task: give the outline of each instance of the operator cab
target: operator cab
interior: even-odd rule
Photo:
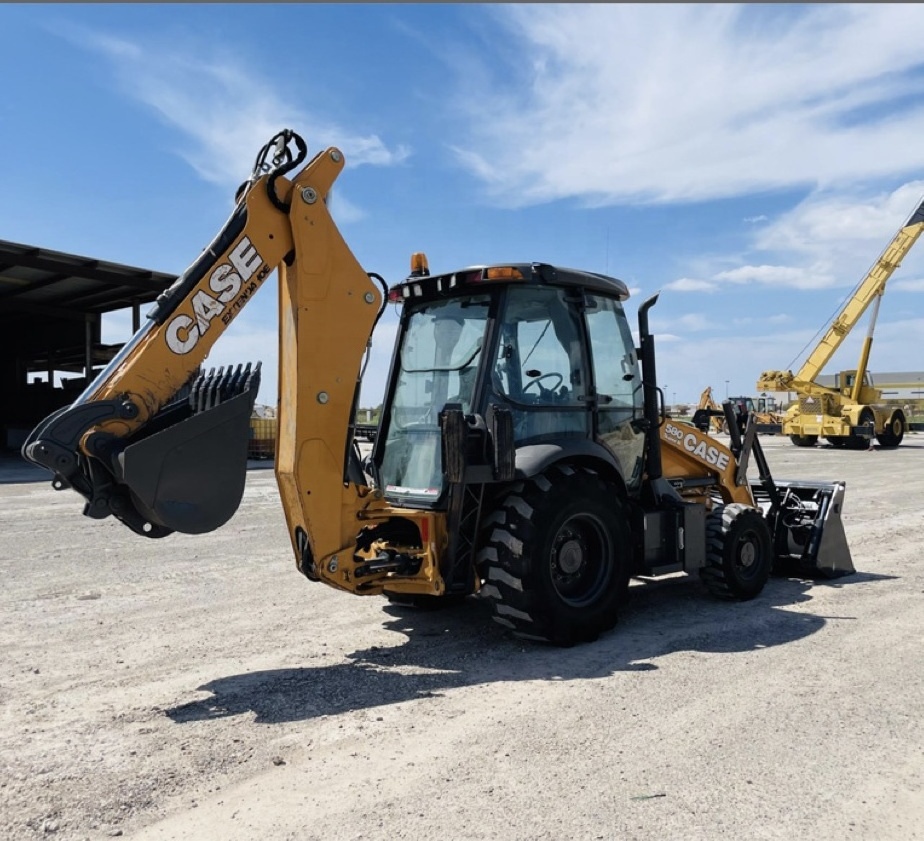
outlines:
[[[857,375],[857,370],[848,370],[835,373],[834,378],[834,389],[847,396],[851,394],[856,385]],[[863,386],[869,387],[873,387],[873,381],[869,371],[864,371],[862,381]]]
[[[638,422],[643,416],[643,395],[636,349],[622,305],[630,293],[622,281],[602,275],[537,263],[502,264],[471,267],[447,274],[430,275],[423,255],[415,255],[410,277],[390,290],[389,301],[404,305],[385,403],[391,409],[382,419],[373,456],[381,488],[390,503],[418,507],[438,507],[445,493],[439,417],[445,406],[458,406],[471,423],[486,417],[492,406],[509,411],[513,420],[513,438],[518,455],[530,448],[591,440],[608,452],[628,488],[641,481],[644,435]]]

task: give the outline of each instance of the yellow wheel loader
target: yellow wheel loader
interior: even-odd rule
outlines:
[[[285,130],[264,147],[226,225],[194,264],[161,296],[143,326],[73,404],[50,416],[33,431],[22,449],[25,458],[52,471],[54,487],[81,493],[88,517],[114,516],[139,535],[160,539],[175,531],[197,534],[218,528],[236,512],[245,484],[248,424],[259,381],[259,365],[201,373],[208,350],[275,270],[278,274],[280,326],[278,433],[275,470],[296,566],[309,579],[355,594],[436,605],[477,593],[491,602],[494,618],[520,636],[565,645],[593,639],[614,624],[631,576],[686,572],[697,576],[716,597],[743,600],[758,596],[775,566],[795,564],[805,573],[838,576],[854,571],[841,520],[845,483],[774,481],[750,423],[727,447],[691,426],[667,420],[656,376],[654,339],[647,326],[654,296],[639,309],[640,348],[635,346],[623,306],[629,292],[622,280],[544,263],[503,263],[431,275],[424,255],[414,255],[411,276],[391,287],[361,268],[332,221],[325,201],[345,161],[339,149],[327,148],[308,161],[304,140]],[[400,307],[400,324],[372,455],[363,460],[354,439],[359,383],[375,325],[388,301]],[[745,475],[753,458],[760,479]]]

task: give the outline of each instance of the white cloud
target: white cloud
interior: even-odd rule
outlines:
[[[677,319],[677,323],[686,330],[694,332],[699,332],[711,329],[712,325],[710,321],[704,316],[698,313],[688,313]]]
[[[809,290],[856,287],[867,275],[898,232],[921,204],[924,193],[924,181],[910,181],[893,190],[864,195],[815,193],[753,232],[740,254],[712,258],[713,263],[742,263],[716,271],[701,257],[697,269],[717,289],[724,285],[760,285],[770,289],[792,289]],[[920,277],[924,276],[924,252],[912,248],[895,272],[895,278],[887,288],[904,291],[923,291]],[[673,289],[699,291],[694,280],[682,279],[671,284]]]
[[[915,180],[903,184],[890,192],[864,196],[817,194],[810,196],[793,209],[759,231],[754,242],[758,250],[796,252],[829,260],[833,252],[848,248],[854,253],[863,253],[870,264],[875,260],[897,231],[908,219],[924,199],[924,180]]]
[[[339,225],[347,224],[361,220],[366,217],[366,213],[359,207],[347,199],[340,190],[334,187],[329,194],[327,205],[333,219]]]
[[[719,289],[719,285],[710,281],[684,277],[667,284],[665,288],[669,290],[683,292],[713,292]]]
[[[896,281],[893,286],[894,289],[909,292],[924,292],[924,279],[917,278],[919,279],[903,280]]]
[[[359,134],[303,107],[296,98],[286,101],[279,95],[279,83],[263,79],[251,68],[242,66],[239,55],[231,62],[224,54],[209,59],[200,48],[195,57],[169,48],[159,48],[80,28],[67,34],[74,42],[106,56],[115,66],[117,80],[125,94],[149,107],[166,123],[181,131],[193,144],[177,151],[205,181],[236,186],[250,175],[257,152],[279,129],[311,126],[309,155],[328,146],[339,146],[351,166],[363,165],[390,166],[403,162],[411,152],[406,146],[389,147],[375,134]]]
[[[715,280],[726,281],[735,284],[759,283],[774,286],[782,286],[806,289],[826,288],[835,285],[835,279],[826,273],[808,268],[768,265],[748,265],[720,272],[713,276]]]
[[[457,142],[458,161],[484,180],[496,199],[514,206],[576,197],[591,205],[704,200],[786,188],[831,188],[924,169],[924,79],[915,73],[924,66],[924,7],[916,4],[781,5],[625,4],[509,4],[495,12],[521,46],[487,85],[478,84],[479,73],[468,74],[460,105],[473,132],[467,142]]]
[[[743,258],[770,256],[787,261],[786,265],[775,263],[750,263],[715,273],[711,280],[736,284],[762,284],[772,287],[799,289],[856,288],[866,277],[898,233],[921,205],[924,194],[924,181],[910,181],[891,191],[865,195],[833,195],[816,192],[754,233],[750,248]],[[924,275],[924,251],[911,248],[894,272],[887,289],[910,292],[921,291],[921,283],[916,279]]]

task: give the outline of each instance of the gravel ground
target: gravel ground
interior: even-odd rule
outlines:
[[[437,614],[402,611],[378,597],[353,597],[305,580],[295,571],[271,469],[250,470],[243,507],[229,524],[211,535],[145,540],[115,522],[84,519],[76,494],[54,492],[43,475],[9,469],[0,488],[0,653],[0,836],[4,839],[270,839],[684,839],[788,839],[897,841],[924,838],[924,697],[921,535],[924,530],[924,435],[914,434],[896,451],[853,452],[794,448],[785,439],[762,438],[776,477],[847,480],[844,523],[858,573],[831,583],[775,577],[755,602],[729,605],[710,598],[697,580],[682,576],[633,583],[631,603],[615,629],[594,643],[563,650],[509,638],[477,598]]]

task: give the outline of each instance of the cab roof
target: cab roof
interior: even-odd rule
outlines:
[[[563,287],[577,287],[604,294],[622,301],[630,297],[627,285],[621,280],[598,273],[534,262],[530,263],[499,263],[471,266],[452,272],[432,275],[428,273],[414,274],[391,287],[390,299],[394,301],[417,297],[458,294],[464,290],[468,291],[475,287],[522,283]]]

